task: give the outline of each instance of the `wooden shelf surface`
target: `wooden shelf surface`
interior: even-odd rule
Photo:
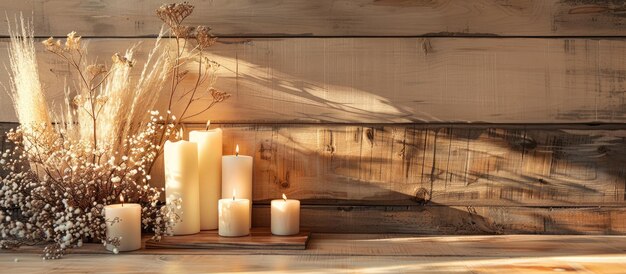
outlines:
[[[128,273],[219,273],[245,272],[266,273],[468,273],[548,273],[562,271],[569,273],[624,273],[626,269],[626,236],[575,235],[430,236],[398,234],[325,234],[313,233],[306,250],[250,249],[195,249],[149,248],[115,255],[108,252],[99,244],[86,244],[60,260],[41,261],[41,247],[25,247],[12,251],[0,251],[0,268],[12,273],[78,273],[89,272]]]
[[[306,249],[310,234],[308,231],[303,230],[299,234],[291,236],[280,236],[272,235],[270,229],[266,227],[251,229],[250,235],[241,237],[220,237],[217,230],[202,231],[198,234],[179,236],[164,237],[161,241],[147,240],[145,243],[145,249],[157,249],[161,248],[174,249],[243,249],[302,250]]]

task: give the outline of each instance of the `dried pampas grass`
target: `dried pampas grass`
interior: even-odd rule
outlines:
[[[20,15],[19,24],[18,19],[14,19],[17,29],[12,29],[9,24],[9,32],[10,38],[9,49],[10,71],[9,69],[10,81],[10,87],[5,87],[16,108],[17,116],[21,124],[27,125],[40,124],[50,124],[51,120],[49,109],[46,102],[46,97],[40,81],[33,37],[34,35],[32,23],[23,21],[25,20]]]
[[[51,38],[41,42],[47,51],[57,56],[72,72],[62,88],[65,94],[65,102],[56,108],[47,102],[38,70],[32,24],[20,18],[17,31],[11,30],[10,57],[10,86],[5,88],[11,96],[21,125],[7,135],[14,148],[0,153],[0,174],[6,174],[0,181],[0,248],[12,248],[19,245],[49,242],[44,251],[44,259],[59,259],[68,248],[80,247],[84,241],[98,240],[107,245],[118,246],[123,239],[106,237],[106,225],[112,222],[102,215],[103,206],[117,202],[121,198],[142,204],[142,224],[153,231],[155,240],[168,234],[180,219],[175,209],[180,201],[172,201],[165,205],[160,204],[161,189],[150,185],[150,170],[162,151],[165,140],[175,138],[182,120],[199,115],[218,103],[228,98],[228,94],[214,89],[215,71],[219,66],[203,55],[203,51],[216,42],[208,27],[191,27],[180,24],[194,9],[189,3],[162,5],[156,12],[169,28],[169,34],[176,45],[174,49],[168,48],[158,36],[143,65],[133,59],[139,45],[132,46],[124,54],[114,54],[109,62],[95,62],[88,58],[87,50],[75,32],[69,33],[64,41]],[[167,111],[162,114],[154,109],[161,90],[169,84]],[[195,83],[191,88],[177,88],[186,76]],[[201,110],[192,113],[190,106],[193,102],[206,104]],[[173,114],[173,102],[181,102],[181,113]],[[191,72],[182,67],[191,64]]]

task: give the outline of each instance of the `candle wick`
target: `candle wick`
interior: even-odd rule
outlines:
[[[235,200],[235,196],[233,196],[233,202]]]

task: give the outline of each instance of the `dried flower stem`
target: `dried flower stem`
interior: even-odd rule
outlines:
[[[51,38],[43,42],[45,48],[67,64],[75,76],[75,84],[64,86],[65,104],[58,113],[50,110],[39,81],[32,29],[21,19],[21,33],[11,33],[10,55],[11,63],[11,84],[9,89],[22,126],[8,134],[8,139],[16,148],[0,152],[0,174],[4,174],[0,181],[0,248],[10,248],[25,244],[50,242],[44,249],[44,259],[54,259],[62,257],[68,248],[80,247],[84,241],[97,240],[106,244],[119,245],[123,239],[106,237],[106,224],[115,224],[116,220],[107,220],[103,214],[103,206],[117,202],[117,198],[122,195],[129,201],[142,203],[142,224],[154,231],[156,239],[171,232],[173,225],[181,219],[174,211],[180,200],[164,206],[160,203],[161,189],[150,186],[150,171],[162,151],[165,140],[174,138],[183,120],[203,113],[216,104],[228,98],[228,94],[212,89],[218,65],[206,58],[203,51],[216,42],[208,27],[193,28],[182,25],[183,20],[193,12],[193,6],[183,3],[162,6],[157,12],[175,37],[176,51],[172,59],[169,49],[162,45],[159,36],[144,65],[139,78],[130,78],[136,62],[133,58],[134,46],[122,54],[113,55],[111,65],[94,63],[89,65],[86,50],[81,44],[81,37],[74,32],[69,33],[65,42]],[[153,110],[157,101],[155,94],[167,81],[171,81],[167,114],[163,115]],[[178,89],[188,73],[184,66],[197,59],[197,78],[192,88],[181,93]],[[205,98],[212,99],[200,112],[189,114],[191,104]],[[176,119],[172,111],[175,96],[184,101],[180,119]],[[188,41],[195,41],[196,45],[188,49]],[[209,88],[201,88],[207,80]]]

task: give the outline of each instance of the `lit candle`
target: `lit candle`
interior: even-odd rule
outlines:
[[[121,204],[115,204],[104,206],[104,212],[106,223],[106,234],[108,239],[119,238],[120,244],[117,248],[118,251],[129,251],[136,250],[141,248],[141,205],[134,203],[124,203],[124,199],[122,195],[120,195]],[[106,249],[112,251],[114,250],[115,246],[107,244]]]
[[[202,131],[191,131],[189,134],[190,141],[196,143],[198,147],[199,192],[200,218],[200,226],[202,230],[210,230],[218,228],[218,211],[217,207],[221,194],[221,180],[222,164],[221,160],[222,154],[222,130],[219,128],[213,129],[209,129],[210,125],[210,121],[207,122],[206,130]]]
[[[231,194],[237,192],[240,197],[252,201],[252,191],[253,157],[239,154],[239,147],[237,144],[235,155],[227,155],[222,157],[222,198],[227,198],[232,197]],[[251,201],[250,203],[250,211],[251,209]]]
[[[200,230],[199,189],[198,157],[197,144],[192,142],[182,140],[176,142],[166,141],[164,148],[165,189],[167,205],[180,199],[180,205],[175,207],[174,211],[180,218],[179,222],[175,225],[173,231],[174,235],[185,235],[198,233]]]
[[[220,199],[218,207],[219,215],[219,224],[218,233],[220,236],[233,237],[245,236],[250,234],[250,199],[236,198],[234,191],[232,198]]]
[[[288,199],[284,193],[281,199],[271,200],[271,230],[272,234],[277,235],[294,235],[299,233],[300,223],[300,200]]]

